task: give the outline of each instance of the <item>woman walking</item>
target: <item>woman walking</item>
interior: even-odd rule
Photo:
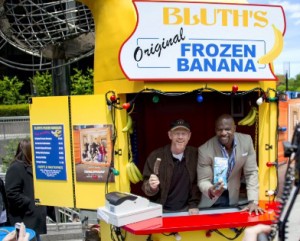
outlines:
[[[29,139],[25,139],[20,141],[17,147],[16,154],[9,167],[6,174],[5,183],[6,192],[8,203],[8,215],[11,225],[13,225],[18,222],[20,223],[22,222],[29,228],[36,232],[36,240],[40,241],[40,234],[45,234],[47,229],[46,224],[47,206],[36,206],[35,203],[33,182],[32,163],[32,157],[31,144]]]

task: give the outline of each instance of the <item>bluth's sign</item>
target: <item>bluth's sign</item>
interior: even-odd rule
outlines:
[[[178,80],[248,80],[272,80],[276,79],[269,65],[281,52],[283,45],[283,36],[285,32],[285,16],[281,6],[239,4],[184,2],[140,1],[134,1],[138,17],[136,29],[123,45],[120,51],[120,65],[127,78],[131,80],[148,80],[155,81]]]

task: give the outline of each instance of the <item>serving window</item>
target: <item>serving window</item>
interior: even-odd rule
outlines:
[[[199,93],[189,93],[185,94],[175,93],[158,94],[150,93],[141,93],[135,100],[135,104],[131,116],[133,120],[134,130],[131,138],[134,160],[142,172],[147,156],[155,149],[170,143],[167,133],[170,127],[170,123],[174,120],[182,118],[190,123],[192,135],[189,144],[193,146],[198,147],[215,135],[215,120],[222,114],[226,113],[230,114],[234,117],[237,127],[236,131],[248,134],[252,136],[253,142],[257,145],[255,142],[258,129],[255,124],[251,126],[241,126],[237,125],[238,121],[242,119],[250,110],[252,106],[256,106],[256,101],[259,96],[257,92],[252,92],[245,95],[234,95],[224,94],[217,92],[202,92],[201,103],[199,100]],[[131,192],[138,195],[145,196],[141,189],[141,182],[137,184],[131,184]],[[128,102],[137,96],[136,95],[127,95]],[[244,189],[240,191],[244,194]]]

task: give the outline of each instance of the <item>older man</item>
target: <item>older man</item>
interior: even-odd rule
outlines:
[[[190,124],[184,120],[180,119],[171,123],[171,127],[167,134],[172,143],[155,150],[149,155],[145,164],[143,173],[144,179],[142,188],[146,195],[149,196],[151,201],[163,204],[163,212],[174,212],[187,211],[191,214],[198,214],[198,207],[200,199],[200,192],[197,186],[197,174],[196,170],[197,166],[197,149],[187,145],[191,137]]]

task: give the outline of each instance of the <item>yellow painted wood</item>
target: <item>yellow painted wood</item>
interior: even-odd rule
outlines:
[[[92,95],[86,96],[71,96],[71,104],[72,126],[77,125],[83,125],[112,124],[111,112],[106,103],[105,95]],[[122,133],[119,127],[126,124],[126,115],[125,111],[116,111],[116,118],[115,122],[117,127],[117,138],[115,150],[122,149],[122,156],[114,155],[114,166],[121,174],[115,177],[115,183],[108,183],[108,192],[117,191],[129,192],[129,182],[126,173],[126,166],[128,153],[125,141],[127,137],[126,134]],[[105,205],[105,183],[77,182],[75,178],[76,205],[78,208],[95,209]]]
[[[276,167],[267,167],[266,164],[268,162],[275,162],[277,158],[278,153],[277,146],[278,145],[277,138],[277,121],[278,109],[277,107],[278,103],[271,102],[269,103],[264,102],[259,108],[259,154],[258,158],[259,164],[259,172],[260,190],[260,194],[259,196],[261,200],[273,200],[273,196],[270,197],[266,196],[266,191],[275,190],[277,186],[277,182]],[[270,95],[271,97],[275,95],[275,91],[271,91],[276,89],[276,83],[268,81],[261,81],[260,84],[262,89],[266,91],[270,88]],[[267,145],[271,147],[269,150],[265,150]]]
[[[39,199],[41,205],[48,205],[68,207],[73,207],[89,209],[95,209],[105,204],[105,183],[79,182],[76,181],[75,163],[71,156],[71,140],[72,132],[70,132],[74,125],[85,125],[112,124],[110,110],[108,109],[104,95],[92,95],[88,96],[72,96],[70,99],[70,110],[69,108],[68,97],[39,97],[33,98],[33,102],[30,106],[30,113],[31,125],[53,125],[60,124],[64,126],[65,157],[66,161],[67,181],[41,180],[34,178],[35,192],[35,198]],[[127,133],[123,133],[119,127],[125,126],[126,122],[126,111],[116,111],[117,140],[115,148],[122,150],[122,156],[115,155],[115,167],[121,174],[115,177],[115,183],[108,183],[108,192],[116,191],[130,192],[130,184],[126,172],[126,165],[128,161]],[[124,97],[119,97],[123,101]],[[72,124],[70,123],[70,115]]]
[[[32,99],[32,103],[29,107],[30,113],[30,128],[32,133],[32,125],[49,125],[56,124],[63,125],[64,129],[65,149],[67,180],[65,181],[60,181],[44,180],[36,179],[35,170],[35,162],[33,162],[33,171],[35,194],[35,199],[40,199],[40,204],[45,205],[59,206],[66,207],[73,207],[74,199],[73,200],[72,173],[72,166],[70,153],[71,153],[69,137],[70,135],[69,127],[68,102],[68,97],[36,97]],[[34,151],[33,153],[33,161],[34,159]]]

